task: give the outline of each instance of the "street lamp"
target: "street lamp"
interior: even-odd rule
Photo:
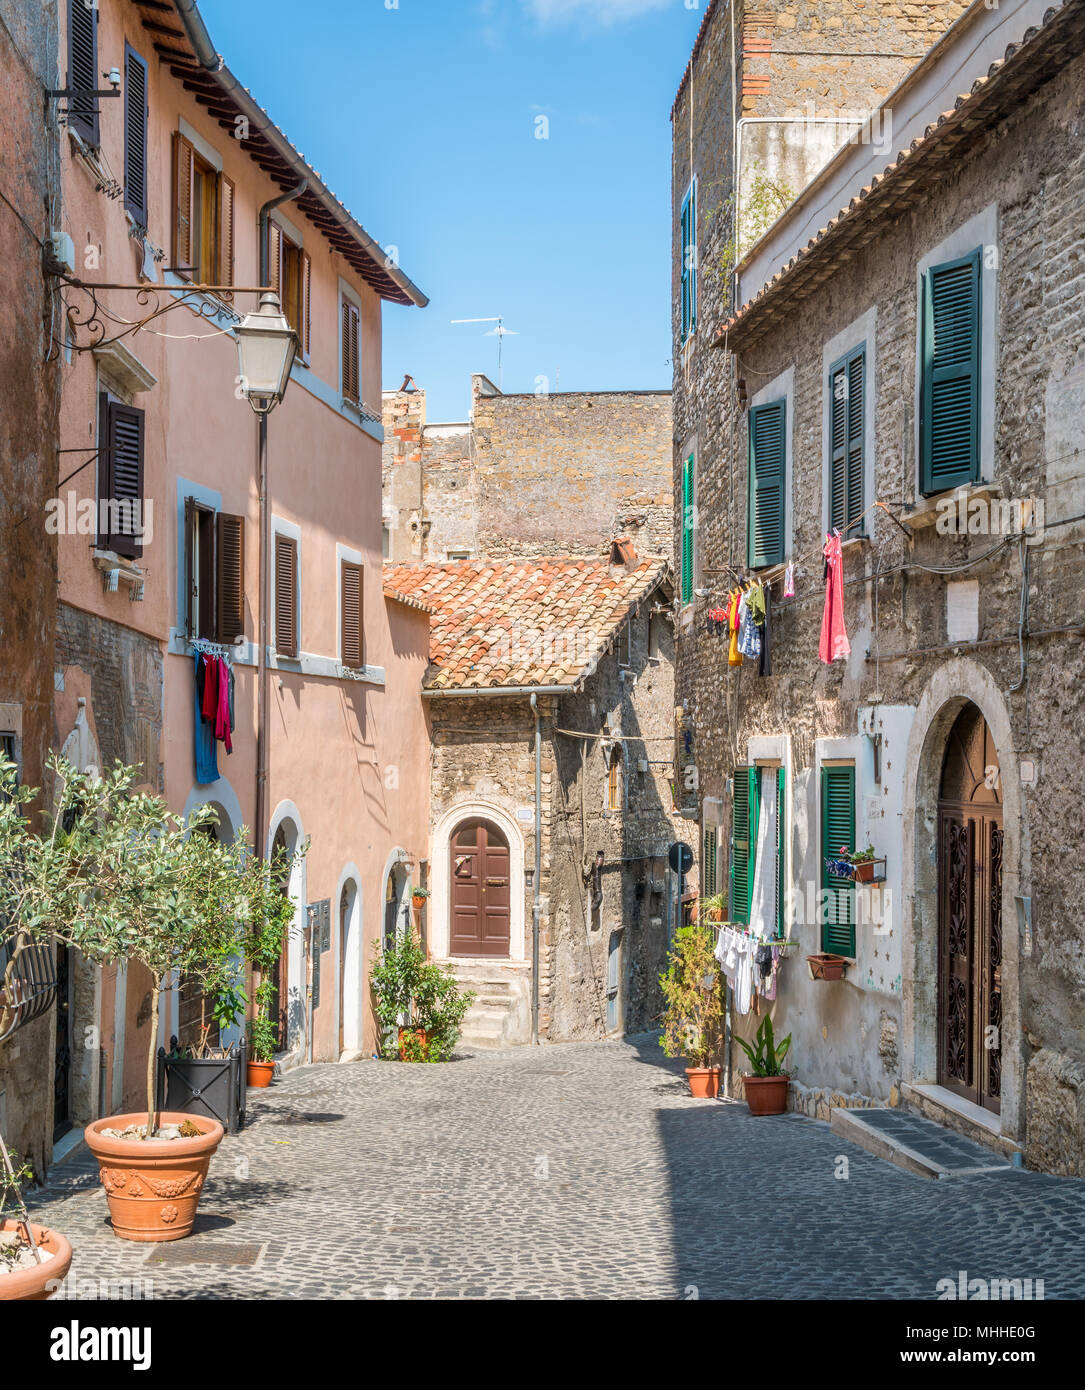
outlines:
[[[241,388],[257,416],[265,417],[282,400],[288,383],[297,348],[298,337],[283,313],[277,293],[269,290],[262,294],[259,309],[247,315],[234,330],[237,338]]]

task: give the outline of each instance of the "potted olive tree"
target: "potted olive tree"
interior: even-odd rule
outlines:
[[[156,1058],[161,994],[177,977],[212,986],[222,979],[222,964],[237,948],[241,899],[235,857],[211,835],[198,833],[215,815],[208,807],[194,813],[187,823],[158,796],[136,789],[137,769],[119,765],[99,778],[84,774],[54,755],[48,765],[57,785],[53,808],[38,835],[27,826],[19,849],[20,873],[10,918],[33,935],[63,942],[97,965],[124,960],[143,967],[150,981],[150,1022],[147,1034],[146,1112],[101,1118],[85,1128],[85,1143],[98,1160],[116,1235],[138,1241],[174,1240],[189,1234],[210,1161],[223,1136],[223,1126],[209,1117],[156,1111]]]
[[[668,968],[659,978],[665,1004],[662,1020],[663,1030],[660,1044],[668,1057],[684,1056],[689,1063],[686,1072],[692,1096],[701,1099],[718,1096],[720,1071],[718,1059],[723,1048],[724,1006],[719,980],[719,966],[714,954],[717,933],[711,926],[694,924],[678,929],[668,959]]]

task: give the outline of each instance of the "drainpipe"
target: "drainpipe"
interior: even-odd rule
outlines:
[[[529,698],[535,721],[535,860],[532,943],[532,1044],[537,1045],[539,1041],[539,978],[541,890],[541,872],[542,850],[541,843],[542,819],[541,717],[537,695],[533,692]]]
[[[258,416],[259,444],[258,448],[257,477],[260,514],[259,525],[259,576],[260,612],[257,660],[257,733],[255,833],[255,852],[263,856],[267,833],[266,789],[268,765],[267,730],[268,678],[267,655],[270,607],[269,587],[270,511],[268,498],[267,413]],[[300,196],[308,186],[304,178],[294,189],[266,202],[259,212],[259,284],[262,289],[269,284],[269,229],[270,213],[277,207]]]

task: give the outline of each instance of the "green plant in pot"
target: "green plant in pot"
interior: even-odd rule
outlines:
[[[847,857],[854,870],[854,876],[858,882],[871,882],[874,876],[875,850],[873,845],[869,845],[864,849],[852,851]]]
[[[381,1026],[381,1049],[385,1057],[394,1052],[402,1061],[441,1062],[450,1060],[461,1032],[463,1020],[475,997],[474,993],[463,990],[456,979],[439,966],[428,960],[413,930],[394,943],[374,942],[377,961],[370,974],[377,1018]]]
[[[710,925],[694,924],[678,929],[668,959],[668,969],[659,977],[665,1005],[662,1021],[663,1031],[660,1044],[667,1056],[687,1058],[686,1072],[692,1095],[697,1098],[712,1098],[718,1095],[720,1069],[718,1060],[722,1053],[724,1029],[724,1002],[714,950],[717,933]]]
[[[741,1038],[736,1040],[749,1059],[752,1071],[744,1077],[745,1096],[752,1115],[780,1114],[786,1111],[789,1077],[781,1068],[791,1048],[792,1037],[789,1033],[778,1045],[775,1041],[771,1016],[765,1015],[751,1043]]]
[[[204,832],[216,819],[211,808],[200,808],[186,821],[156,795],[137,789],[138,769],[119,764],[102,776],[83,774],[55,754],[48,763],[55,793],[36,830],[27,815],[0,817],[0,861],[19,866],[16,873],[0,875],[0,915],[36,939],[59,941],[97,965],[123,962],[142,968],[149,985],[149,1024],[145,1031],[147,1105],[144,1114],[125,1114],[94,1121],[85,1132],[87,1146],[99,1159],[116,1235],[142,1241],[171,1240],[188,1234],[211,1156],[222,1139],[222,1126],[207,1117],[155,1112],[155,1069],[161,994],[180,978],[213,988],[223,981],[223,963],[238,953],[238,882],[234,851]],[[8,787],[16,805],[26,809],[37,796],[35,789]],[[165,1203],[154,1192],[164,1181],[175,1195]]]
[[[250,1086],[265,1087],[270,1084],[274,1070],[274,1054],[281,1046],[280,1029],[275,1014],[278,1007],[278,993],[272,973],[280,959],[283,948],[292,931],[297,931],[296,906],[287,889],[294,866],[308,851],[308,842],[292,851],[278,849],[268,862],[249,855],[238,867],[242,899],[242,950],[252,969],[254,1014],[248,1025],[249,1057],[246,1077]]]

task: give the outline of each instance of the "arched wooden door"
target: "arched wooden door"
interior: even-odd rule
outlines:
[[[450,843],[450,955],[508,957],[510,945],[510,853],[507,841],[498,829],[489,822],[478,820],[464,823],[455,831]]]
[[[951,729],[944,758],[938,812],[939,878],[939,985],[938,994],[939,1084],[996,1113],[1000,1110],[1002,1022],[1002,800],[997,750],[980,710],[966,704]]]

